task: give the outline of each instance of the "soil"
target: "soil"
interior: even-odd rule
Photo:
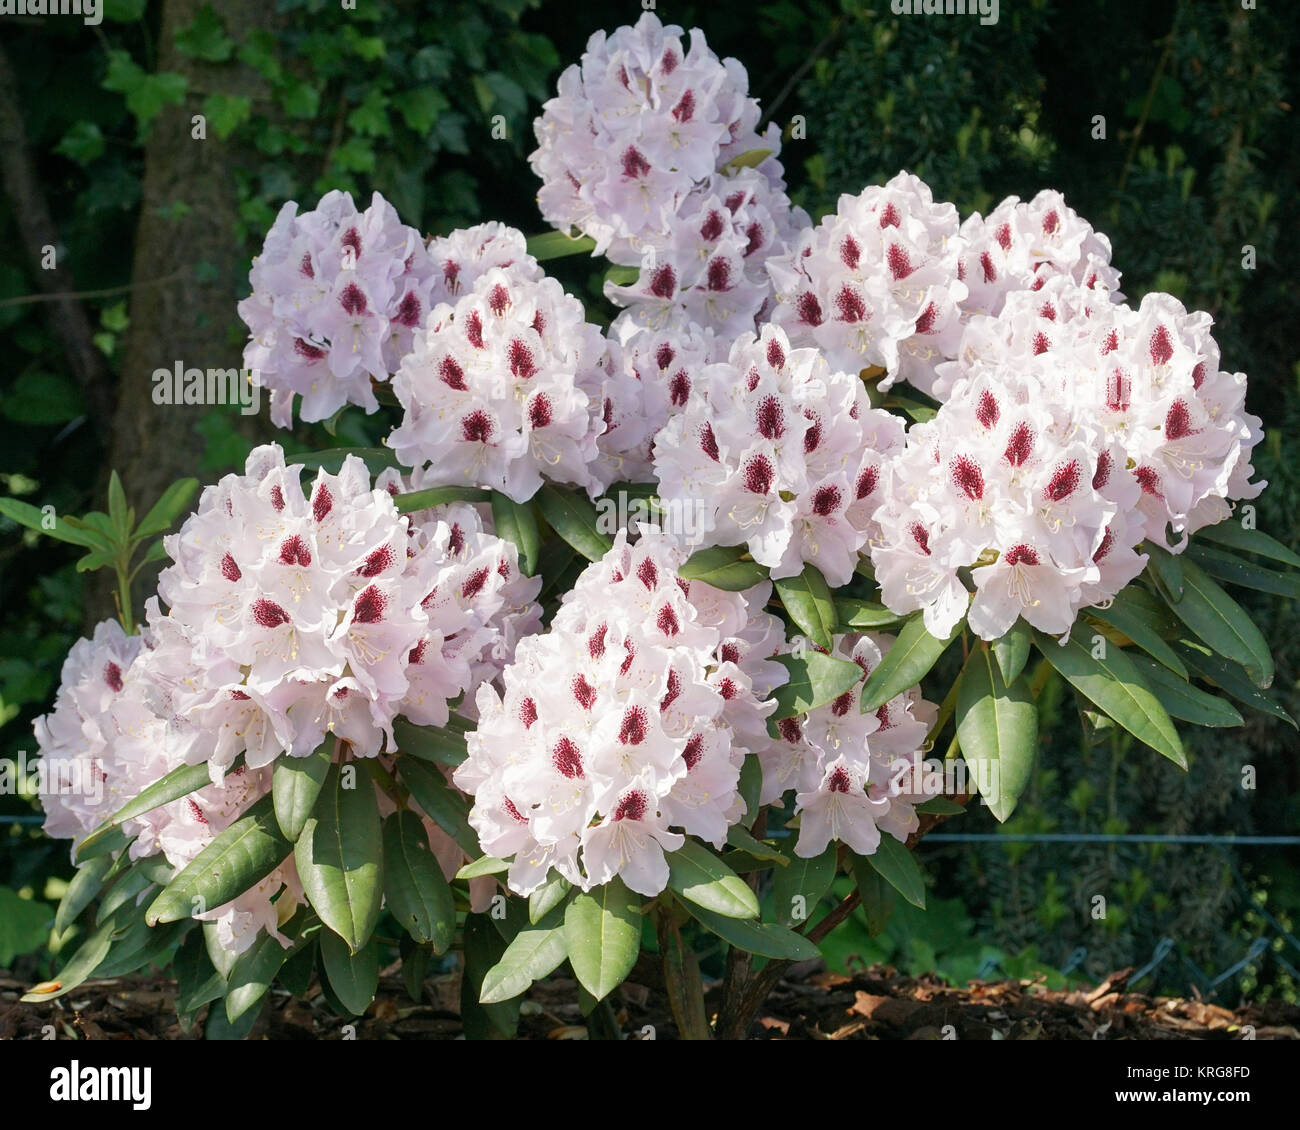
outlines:
[[[1279,1002],[1229,1009],[1202,1000],[1150,997],[1125,991],[1126,969],[1091,990],[1051,991],[1034,982],[978,982],[960,989],[930,977],[911,978],[883,965],[850,977],[828,972],[816,961],[793,967],[768,999],[750,1033],[754,1039],[880,1040],[1000,1039],[1055,1040],[1240,1040],[1244,1025],[1253,1026],[1258,1040],[1300,1040],[1300,1007]],[[172,1008],[172,982],[160,975],[88,982],[63,998],[41,1005],[19,1003],[29,986],[0,973],[0,1039],[41,1039],[51,1023],[58,1038],[109,1040],[180,1040],[201,1038],[201,1024],[182,1032]],[[457,975],[427,981],[422,1002],[412,1002],[395,967],[384,971],[376,999],[349,1033],[315,984],[304,1001],[276,989],[251,1034],[252,1039],[299,1040],[352,1038],[414,1040],[453,1039],[462,1035]],[[557,977],[534,986],[521,1006],[519,1033],[525,1039],[586,1039],[589,1034],[577,1003],[576,983]],[[628,1038],[674,1039],[677,1034],[662,991],[630,980],[615,994],[617,1023]],[[709,992],[710,1009],[715,1006],[716,984]]]

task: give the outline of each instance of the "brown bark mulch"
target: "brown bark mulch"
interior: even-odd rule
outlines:
[[[910,978],[886,966],[875,966],[851,977],[830,973],[815,962],[793,967],[769,998],[750,1032],[755,1039],[892,1040],[974,1039],[979,1040],[1240,1040],[1249,1024],[1258,1040],[1300,1040],[1300,1006],[1274,1002],[1231,1009],[1200,1000],[1151,997],[1126,991],[1127,969],[1089,990],[1052,991],[1032,982],[977,982],[959,989],[931,977]],[[182,1032],[174,1012],[171,980],[158,975],[89,982],[59,1000],[39,1005],[20,1003],[19,998],[30,986],[0,974],[0,1039],[42,1039],[53,1024],[56,1039],[177,1040],[200,1038],[201,1026]],[[398,1040],[454,1039],[462,1034],[457,975],[428,980],[421,1003],[410,1000],[395,969],[385,971],[376,1000],[348,1033],[314,984],[306,1000],[295,1000],[277,989],[250,1036],[254,1039],[299,1040],[352,1038]],[[574,981],[556,978],[535,986],[522,1004],[519,1033],[525,1039],[587,1039]],[[616,1020],[628,1038],[675,1039],[676,1029],[661,991],[629,981],[616,995]]]

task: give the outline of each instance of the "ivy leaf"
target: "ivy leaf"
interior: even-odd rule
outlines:
[[[210,4],[204,4],[197,12],[192,22],[186,27],[178,30],[175,35],[175,41],[178,52],[211,63],[221,63],[230,59],[235,49],[235,42],[227,35],[223,24]]]
[[[239,95],[230,95],[217,93],[207,96],[202,105],[202,112],[211,124],[215,136],[220,140],[228,139],[239,126],[250,119],[252,111],[252,102],[250,97]]]

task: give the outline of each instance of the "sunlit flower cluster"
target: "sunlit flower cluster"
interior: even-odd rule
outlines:
[[[552,869],[586,890],[619,875],[633,890],[653,896],[668,882],[666,853],[678,849],[688,833],[720,846],[744,809],[737,787],[744,757],[763,734],[763,720],[775,706],[765,699],[785,670],[769,660],[785,640],[776,619],[760,611],[770,585],[742,594],[725,593],[675,575],[683,555],[663,534],[648,528],[634,545],[621,530],[610,553],[583,572],[546,633],[525,638],[504,675],[504,695],[487,683],[478,690],[479,727],[468,736],[469,759],[455,771],[454,781],[476,798],[470,817],[485,852],[513,860],[508,877],[510,888],[525,895],[541,884]]]

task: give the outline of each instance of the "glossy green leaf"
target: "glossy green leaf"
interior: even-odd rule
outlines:
[[[698,580],[724,591],[744,591],[760,583],[768,577],[768,569],[747,558],[747,547],[742,545],[731,547],[713,547],[699,550],[692,554],[678,571],[681,578],[687,580]]]
[[[540,262],[544,262],[558,258],[595,251],[596,241],[588,236],[572,237],[561,231],[550,231],[529,237],[526,244],[528,253]]]
[[[599,529],[599,517],[593,504],[586,498],[571,490],[546,484],[538,492],[536,497],[543,515],[557,535],[589,561],[597,563],[612,546],[612,540]]]
[[[868,677],[862,690],[861,709],[865,714],[874,711],[900,694],[918,684],[961,632],[965,621],[960,622],[951,636],[941,641],[928,632],[921,616],[916,616],[905,624],[899,633],[896,641],[877,667]]]
[[[1014,625],[1001,637],[991,644],[992,651],[1000,670],[1003,682],[1008,686],[1014,683],[1023,671],[1028,658],[1032,639],[1031,630],[1023,619],[1017,619]]]
[[[1181,677],[1186,678],[1187,674],[1186,668],[1172,648],[1160,635],[1149,619],[1145,617],[1131,604],[1123,602],[1117,597],[1108,608],[1092,607],[1087,610],[1088,614],[1112,627],[1170,670]]]
[[[231,971],[225,999],[226,1018],[233,1024],[246,1011],[263,999],[290,952],[275,938],[263,931],[235,962]]]
[[[274,816],[272,797],[266,796],[254,804],[245,814],[216,836],[210,844],[169,883],[148,908],[145,918],[151,926],[190,917],[196,912],[215,909],[252,887],[278,867],[290,853],[292,846],[282,833]]]
[[[859,895],[868,933],[872,937],[877,937],[883,932],[894,912],[897,902],[897,892],[869,863],[867,858],[854,855],[852,859],[852,868]]]
[[[281,830],[289,841],[296,841],[315,807],[329,771],[335,740],[331,734],[316,750],[304,757],[293,757],[285,754],[276,759],[273,769],[272,784],[273,806]]]
[[[835,605],[838,618],[844,629],[867,630],[880,630],[891,629],[900,624],[903,618],[883,605],[851,597],[835,597]]]
[[[685,903],[686,909],[705,927],[732,945],[757,956],[796,961],[812,959],[820,956],[820,950],[814,942],[778,924],[723,916],[694,904]]]
[[[557,873],[552,872],[548,878],[529,895],[529,922],[535,925],[554,909],[564,903],[572,889],[572,884]]]
[[[783,868],[788,865],[789,859],[776,847],[755,837],[740,824],[728,828],[727,843],[736,848],[745,852],[757,860],[770,861]]]
[[[87,853],[102,838],[128,821],[187,795],[211,783],[209,767],[206,762],[196,765],[186,765],[178,767],[147,787],[136,797],[121,808],[83,840],[78,851],[79,858],[88,858]]]
[[[913,852],[891,835],[882,832],[876,852],[863,857],[869,866],[908,902],[922,910],[926,904],[926,893],[923,872]]]
[[[1057,671],[1086,698],[1135,737],[1184,769],[1188,764],[1177,732],[1165,709],[1141,678],[1135,666],[1122,649],[1112,643],[1104,643],[1103,658],[1094,658],[1088,628],[1077,623],[1065,645],[1059,645],[1055,639],[1036,632],[1035,639],[1039,649]]]
[[[567,953],[577,979],[594,998],[601,1000],[627,977],[636,961],[641,941],[641,900],[617,876],[589,892],[578,892],[564,909],[564,934]]]
[[[1278,718],[1299,729],[1295,720],[1273,697],[1256,686],[1242,667],[1223,658],[1186,645],[1179,645],[1179,653],[1193,672],[1201,678],[1218,687],[1241,703],[1261,712]]]
[[[134,539],[141,539],[159,534],[169,529],[180,515],[185,511],[200,484],[197,478],[185,478],[176,481],[169,486],[150,509],[133,533]]]
[[[56,912],[54,930],[55,934],[62,934],[91,903],[103,887],[105,876],[111,864],[109,857],[98,857],[81,866],[76,872],[67,887]]]
[[[456,913],[454,898],[440,866],[431,851],[424,825],[416,814],[408,810],[399,810],[389,815],[383,823],[384,889],[387,908],[401,926],[419,942],[432,945],[435,952],[443,953],[450,947],[455,933]]]
[[[52,510],[48,519],[40,508],[13,498],[0,498],[0,513],[25,527],[62,541],[88,548],[109,548],[112,544],[111,537],[93,529],[75,527],[62,519],[54,516]]]
[[[852,661],[810,650],[803,655],[781,655],[773,657],[790,672],[789,681],[773,690],[772,697],[777,701],[777,708],[768,719],[768,730],[774,737],[777,731],[774,722],[805,713],[819,706],[832,701],[849,691],[862,679],[862,670]]]
[[[1227,551],[1193,542],[1186,550],[1186,558],[1193,560],[1211,577],[1221,582],[1294,599],[1300,598],[1300,576],[1266,568]]]
[[[319,934],[319,947],[322,964],[330,986],[338,1002],[355,1017],[364,1014],[373,999],[378,987],[379,965],[379,942],[373,937],[358,951],[350,950],[350,942],[326,928]]]
[[[1278,561],[1293,567],[1300,568],[1300,556],[1276,539],[1256,529],[1246,529],[1238,521],[1229,520],[1198,530],[1194,538],[1211,541],[1242,551],[1252,553],[1265,558]]]
[[[453,767],[462,763],[468,757],[464,735],[448,727],[423,726],[414,724],[404,717],[394,720],[393,730],[399,752],[422,760]]]
[[[25,1003],[40,1003],[58,998],[74,990],[92,976],[108,955],[112,945],[113,934],[120,924],[111,919],[98,925],[86,938],[52,981],[43,983],[37,987],[47,990],[38,992],[35,988],[20,999]]]
[[[451,502],[463,501],[475,503],[490,501],[490,492],[484,489],[465,487],[444,486],[399,494],[393,498],[397,511],[402,514],[406,514]]]
[[[1183,597],[1170,605],[1174,613],[1215,652],[1244,666],[1256,685],[1264,689],[1272,685],[1274,666],[1267,642],[1245,611],[1193,561],[1184,558],[1181,563],[1183,582]]]
[[[383,855],[381,825],[373,782],[353,763],[345,766],[332,765],[314,810],[304,826],[294,850],[299,879],[310,904],[325,925],[345,941],[355,954],[369,941],[379,914],[383,891]]]
[[[537,520],[529,503],[517,503],[499,491],[492,491],[491,504],[496,536],[510,541],[517,547],[519,566],[524,574],[533,576],[537,567],[540,544],[540,535]]]
[[[1131,659],[1144,679],[1171,717],[1207,727],[1233,727],[1244,724],[1241,715],[1231,704],[1192,685],[1163,666],[1139,655],[1132,655]]]
[[[476,858],[482,854],[477,835],[468,822],[469,805],[465,797],[451,788],[439,770],[421,761],[402,758],[398,763],[399,776],[423,811],[457,842],[469,857]]]
[[[457,871],[455,878],[465,880],[503,873],[509,870],[510,862],[496,857],[484,855],[464,865]]]
[[[688,838],[680,849],[666,854],[670,870],[668,886],[689,902],[725,916],[735,918],[756,918],[759,913],[758,901],[750,886],[707,849]]]
[[[1158,578],[1162,586],[1173,602],[1181,601],[1183,594],[1183,579],[1182,558],[1169,553],[1157,545],[1147,542],[1141,548],[1149,555],[1149,568]]]
[[[479,1000],[484,1004],[498,1003],[520,995],[536,981],[546,977],[564,961],[568,953],[563,912],[556,907],[541,922],[524,927],[506,948],[500,959],[484,977]]]
[[[1008,686],[992,647],[982,642],[969,653],[956,704],[956,730],[962,756],[971,768],[971,774],[992,814],[1000,821],[1007,820],[1029,782],[1037,751],[1039,712],[1023,674]]]
[[[824,576],[809,563],[799,575],[774,581],[774,586],[783,605],[798,628],[815,644],[828,650],[832,647],[834,635],[838,629],[838,618],[834,602]]]
[[[772,896],[778,922],[786,926],[798,926],[809,920],[818,904],[829,890],[836,873],[837,844],[832,843],[819,855],[807,859],[794,854],[791,840],[787,866],[776,871],[773,879]]]

